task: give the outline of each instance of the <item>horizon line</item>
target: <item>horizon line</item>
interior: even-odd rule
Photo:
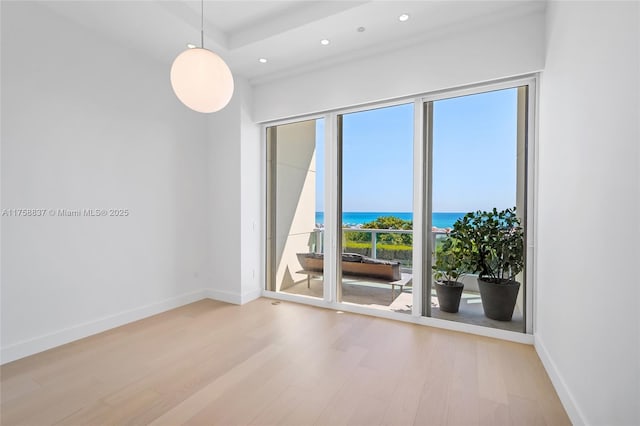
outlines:
[[[411,211],[344,211],[341,213],[396,213],[408,213],[413,214],[413,212]],[[466,213],[472,211],[476,211],[474,210],[470,210],[468,211],[434,211],[431,213]],[[324,211],[316,211],[316,213],[324,213]]]

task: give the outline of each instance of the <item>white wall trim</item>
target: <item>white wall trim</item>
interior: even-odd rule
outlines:
[[[244,292],[241,296],[241,300],[240,304],[245,304],[261,297],[262,295],[262,289],[260,288],[256,288],[256,289],[246,292]]]
[[[0,364],[4,364],[84,338],[158,314],[192,303],[208,298],[214,300],[235,304],[245,304],[262,296],[262,289],[257,289],[240,294],[209,289],[202,289],[122,312],[100,318],[96,320],[76,325],[50,333],[3,347],[0,354]]]
[[[205,298],[205,289],[196,291],[149,304],[136,308],[110,315],[91,321],[65,328],[60,330],[3,347],[0,354],[0,363],[3,364],[31,355],[90,336],[179,307]]]
[[[556,365],[550,356],[542,339],[538,333],[534,337],[534,347],[559,397],[561,402],[565,409],[571,421],[575,425],[587,425],[584,414],[577,404],[573,395],[570,391],[564,379],[560,373]]]
[[[240,305],[242,304],[242,297],[241,293],[213,289],[206,289],[205,292],[205,297],[211,299],[223,302]]]
[[[238,305],[242,305],[252,301],[262,296],[262,288],[257,288],[246,292],[241,293],[211,289],[204,290],[204,297],[214,300]]]

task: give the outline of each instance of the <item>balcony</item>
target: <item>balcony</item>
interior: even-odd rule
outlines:
[[[413,251],[411,245],[385,244],[382,240],[390,240],[389,235],[403,235],[412,234],[413,230],[343,228],[343,253],[357,253],[375,259],[400,262],[401,280],[395,281],[382,280],[376,277],[344,275],[342,279],[342,301],[382,310],[410,314],[413,306],[413,270],[412,259]],[[465,285],[458,314],[440,311],[435,289],[431,290],[431,317],[514,331],[522,331],[524,326],[522,300],[517,304],[511,321],[506,322],[493,320],[485,317],[475,275],[465,275],[461,280]],[[291,285],[281,289],[283,292],[319,298],[323,297],[323,279],[322,272],[305,273],[302,265],[298,261],[298,265],[291,265],[292,276],[299,276],[291,281]],[[309,237],[309,250],[314,253],[323,253],[323,229],[316,227]],[[433,248],[448,234],[445,230],[434,229],[431,234]],[[357,242],[352,238],[359,232]],[[366,242],[363,241],[363,234],[367,235]],[[431,277],[430,273],[425,275]]]

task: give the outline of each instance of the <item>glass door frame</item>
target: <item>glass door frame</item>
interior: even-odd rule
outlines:
[[[262,275],[264,279],[262,295],[266,297],[297,302],[334,309],[462,331],[526,343],[531,343],[534,329],[533,306],[535,287],[535,210],[537,195],[536,175],[537,153],[536,133],[537,121],[538,74],[528,75],[399,98],[391,101],[370,103],[358,106],[263,123],[261,127],[264,189],[262,202],[264,225],[262,232]],[[433,113],[432,102],[450,98],[518,87],[528,86],[526,109],[524,191],[525,209],[524,213],[525,231],[525,262],[524,308],[525,332],[521,333],[494,329],[486,327],[437,319],[430,317],[430,275],[431,256],[423,255],[432,251],[431,232],[431,204],[432,130],[428,124]],[[341,249],[341,170],[340,115],[399,105],[414,103],[413,188],[413,305],[411,315],[342,303],[340,295],[341,279],[339,256]],[[267,290],[269,269],[266,241],[268,222],[267,199],[270,193],[266,183],[268,179],[266,134],[270,127],[324,118],[325,126],[324,226],[323,243],[325,254],[323,299],[316,300]]]
[[[273,138],[277,144],[277,127],[315,120],[325,119],[325,126],[329,125],[327,119],[330,114],[312,115],[261,124],[261,163],[263,168],[261,174],[264,184],[261,196],[263,226],[261,230],[261,264],[262,268],[261,273],[264,281],[261,287],[262,296],[287,299],[291,296],[293,300],[303,303],[313,302],[313,299],[303,296],[289,295],[271,289],[275,287],[274,279],[277,267],[273,253],[275,249],[275,235],[273,234],[276,222],[274,210],[276,203],[276,194],[273,184],[276,180],[275,164],[269,167],[270,160],[275,159],[276,146],[269,142]],[[324,260],[323,291],[323,300],[330,300],[330,290],[326,279],[332,271],[326,269],[330,261],[326,255]],[[328,151],[328,142],[332,137],[326,126],[324,137],[325,145],[325,156]],[[331,196],[325,188],[324,194],[325,212],[327,199]],[[323,234],[323,246],[327,247],[327,234],[326,230]],[[325,186],[327,181],[327,173],[325,173]],[[325,225],[328,220],[325,216]]]
[[[423,133],[421,142],[425,150],[423,154],[425,159],[423,172],[424,176],[421,181],[423,188],[421,192],[426,196],[423,213],[426,232],[422,235],[423,247],[426,253],[431,253],[434,249],[430,235],[432,211],[432,181],[429,168],[432,167],[433,134],[431,126],[433,113],[433,103],[442,100],[508,89],[516,89],[520,87],[527,87],[527,97],[525,105],[524,132],[523,192],[524,201],[523,224],[525,231],[525,273],[523,277],[524,319],[525,327],[524,334],[532,335],[534,330],[533,305],[535,286],[535,214],[533,214],[536,205],[537,195],[536,175],[537,153],[536,133],[537,123],[537,88],[538,74],[518,78],[506,79],[486,84],[475,85],[457,89],[436,92],[422,96],[420,100],[423,106],[422,123]],[[431,318],[431,306],[430,302],[431,288],[431,279],[425,279],[422,288],[424,296],[422,300],[424,308],[422,313],[426,318]],[[431,271],[431,256],[426,256],[424,260],[424,271]]]
[[[409,104],[414,104],[414,119],[413,124],[414,128],[413,149],[413,196],[412,211],[414,219],[413,240],[413,254],[412,261],[414,265],[419,258],[416,253],[416,247],[421,246],[421,242],[416,240],[416,226],[415,222],[416,214],[416,171],[419,166],[416,162],[415,154],[417,123],[415,109],[419,101],[413,97],[384,102],[373,103],[351,108],[341,109],[333,112],[332,122],[336,125],[333,131],[334,138],[326,143],[335,147],[335,152],[331,152],[332,165],[331,174],[337,178],[331,187],[337,197],[331,197],[332,194],[325,194],[332,198],[333,206],[333,216],[335,223],[341,225],[333,228],[335,241],[335,250],[331,259],[336,263],[333,276],[335,280],[331,286],[334,290],[335,298],[330,301],[342,304],[342,279],[341,262],[338,262],[338,253],[342,253],[342,176],[342,150],[343,146],[342,135],[342,117],[345,115]],[[412,285],[412,311],[411,316],[420,316],[420,310],[421,286]],[[422,282],[421,272],[412,269],[413,283]],[[407,314],[397,314],[405,316]]]

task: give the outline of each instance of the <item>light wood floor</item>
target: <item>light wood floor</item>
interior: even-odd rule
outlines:
[[[332,311],[291,303],[260,299],[241,307],[205,300],[1,366],[1,425],[88,425],[111,424],[198,425],[231,424],[406,425],[561,425],[570,423],[533,347],[519,344],[365,316]]]

